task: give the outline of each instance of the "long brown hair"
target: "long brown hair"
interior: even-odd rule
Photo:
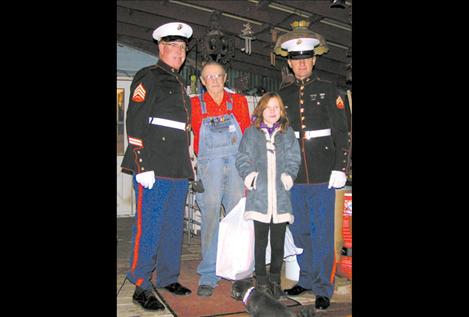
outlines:
[[[268,102],[272,98],[277,98],[280,108],[280,117],[278,122],[280,122],[280,131],[285,132],[289,124],[289,122],[286,114],[286,110],[282,99],[278,93],[274,92],[266,92],[261,98],[258,103],[253,112],[253,116],[255,117],[253,124],[257,129],[260,129],[260,125],[263,120],[263,112],[267,107]]]

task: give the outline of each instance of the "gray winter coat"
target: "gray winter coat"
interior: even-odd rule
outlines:
[[[240,144],[236,160],[236,167],[240,175],[249,191],[246,200],[245,219],[251,219],[269,224],[272,218],[274,223],[281,223],[286,222],[293,223],[294,219],[290,198],[290,189],[297,175],[301,161],[299,144],[292,128],[288,127],[285,133],[280,132],[278,128],[270,137],[266,129],[260,129],[253,126],[246,129]]]

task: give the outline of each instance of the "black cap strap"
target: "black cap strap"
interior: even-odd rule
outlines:
[[[288,54],[288,58],[291,59],[305,59],[309,58],[314,57],[314,50],[309,50],[307,51],[290,51]]]
[[[181,36],[170,35],[168,36],[161,37],[160,42],[162,41],[167,42],[180,41],[184,41],[186,44],[188,41],[189,40],[185,37]]]

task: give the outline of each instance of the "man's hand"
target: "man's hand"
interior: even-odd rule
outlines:
[[[329,184],[328,188],[330,189],[332,187],[337,188],[341,188],[345,186],[347,179],[346,175],[344,172],[338,171],[333,171],[335,170],[331,171],[331,175],[330,177]]]
[[[155,176],[154,171],[150,171],[146,172],[140,173],[136,175],[136,181],[140,184],[145,188],[151,189],[153,186],[155,182]]]

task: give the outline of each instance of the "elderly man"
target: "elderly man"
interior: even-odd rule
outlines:
[[[202,181],[205,191],[196,195],[196,200],[201,211],[201,241],[202,259],[197,270],[200,275],[199,285],[197,293],[200,296],[211,296],[214,289],[217,285],[219,278],[215,275],[216,267],[218,232],[220,216],[220,208],[222,204],[227,213],[241,200],[243,192],[243,182],[238,173],[235,166],[236,156],[243,132],[250,124],[249,110],[246,98],[241,95],[229,92],[224,89],[227,76],[223,66],[211,60],[203,66],[200,79],[208,91],[200,96],[191,98],[192,106],[192,125],[194,133],[194,151],[197,155],[197,178]]]
[[[164,310],[164,306],[154,295],[152,288],[163,288],[177,295],[189,295],[191,291],[178,283],[182,245],[185,203],[188,187],[188,178],[193,178],[193,171],[188,151],[190,138],[189,131],[191,105],[189,98],[185,93],[183,80],[178,73],[186,57],[187,41],[192,35],[192,28],[185,23],[173,22],[158,27],[153,33],[153,38],[158,41],[159,59],[156,65],[146,67],[137,72],[132,82],[126,124],[128,139],[128,145],[121,167],[134,173],[134,187],[136,195],[136,207],[135,222],[133,226],[133,246],[130,257],[130,269],[126,276],[136,287],[132,300],[147,310]],[[151,274],[156,269],[156,286],[151,281]]]
[[[293,288],[285,290],[287,295],[298,295],[305,291],[312,291],[316,296],[315,306],[319,309],[327,309],[334,290],[335,261],[334,242],[334,225],[335,189],[343,187],[346,182],[346,168],[349,145],[347,124],[343,101],[333,83],[319,79],[313,75],[313,68],[316,62],[315,48],[320,42],[321,37],[310,36],[305,25],[285,36],[286,40],[280,46],[288,52],[288,63],[294,74],[295,80],[278,91],[286,106],[290,123],[300,143],[302,158],[300,169],[291,192],[291,198],[295,222],[290,226],[296,245],[304,250],[302,254],[297,256],[300,269],[299,281]]]

